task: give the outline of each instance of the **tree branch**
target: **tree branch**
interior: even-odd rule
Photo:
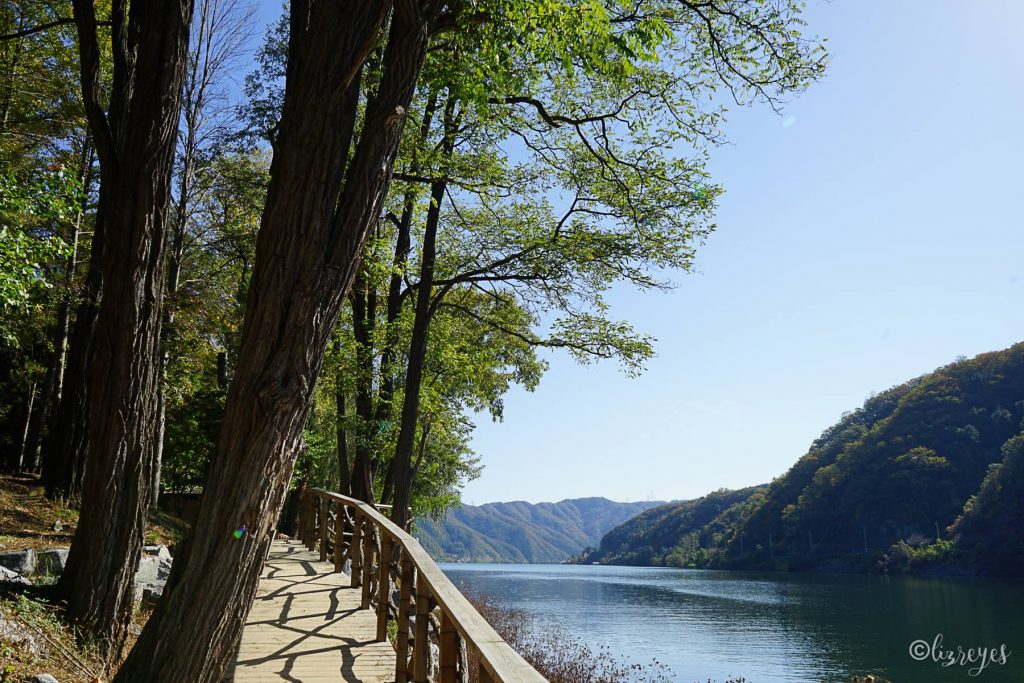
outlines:
[[[75,23],[74,17],[62,17],[50,22],[33,27],[17,31],[13,33],[0,35],[0,41],[8,41],[26,37],[49,30],[56,27]],[[106,21],[95,22],[97,26],[110,26],[112,22]]]
[[[101,175],[113,173],[117,162],[115,144],[112,132],[101,102],[100,57],[95,10],[92,0],[73,0],[73,12],[79,38],[80,76],[83,104],[93,135],[101,167]]]

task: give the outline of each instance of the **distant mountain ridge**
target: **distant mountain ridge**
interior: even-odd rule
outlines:
[[[442,522],[427,519],[417,520],[415,534],[429,554],[438,561],[533,563],[553,563],[562,562],[588,548],[597,546],[604,534],[623,522],[650,508],[665,504],[661,501],[630,502],[622,503],[598,497],[565,500],[555,503],[530,503],[522,501],[491,503],[479,506],[465,505],[449,510]]]

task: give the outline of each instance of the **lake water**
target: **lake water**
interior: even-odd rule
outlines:
[[[622,661],[647,663],[656,658],[671,669],[677,682],[690,683],[744,676],[748,683],[848,682],[854,674],[879,674],[895,683],[950,683],[955,682],[1024,683],[1024,581],[926,578],[898,576],[823,575],[733,572],[627,567],[551,565],[446,564],[442,567],[455,583],[474,593],[489,594],[542,620],[551,620],[592,647],[604,645]],[[1004,665],[992,663],[972,677],[970,664],[943,667],[928,657],[939,634],[943,651],[984,647],[1011,652]],[[912,642],[925,641],[916,645],[922,660],[916,662],[909,653]]]

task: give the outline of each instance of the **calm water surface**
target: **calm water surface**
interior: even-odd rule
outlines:
[[[691,683],[743,675],[749,683],[848,682],[853,674],[881,674],[895,683],[948,683],[953,682],[1024,683],[1024,582],[1010,581],[877,576],[788,574],[597,566],[545,565],[449,564],[441,566],[454,582],[472,592],[489,594],[540,618],[556,622],[574,636],[592,646],[606,645],[620,660],[643,663],[656,659],[671,668],[677,682]],[[1006,665],[992,664],[975,677],[968,674],[969,665],[944,668],[929,659],[915,662],[908,651],[915,640],[931,642],[942,633],[944,649],[1005,646],[1011,652]]]

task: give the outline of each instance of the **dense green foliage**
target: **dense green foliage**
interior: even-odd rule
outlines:
[[[745,503],[755,496],[762,497],[766,487],[760,486],[734,491],[723,489],[693,500],[665,504],[646,511],[612,529],[600,541],[600,547],[581,556],[585,561],[617,564],[689,567],[704,566],[709,562],[711,552],[724,547]]]
[[[90,176],[94,174],[95,166],[78,96],[79,82],[74,31],[67,25],[0,42],[0,398],[0,466],[36,465],[42,430],[40,415],[49,407],[59,381],[51,372],[56,358],[62,354],[60,341],[65,320],[62,313],[71,305],[81,285],[84,270],[77,266],[88,260],[89,241],[78,236],[91,228]],[[0,4],[0,34],[11,35],[70,14],[69,3],[24,2]]]
[[[1024,575],[1024,541],[1020,533],[1024,525],[1024,433],[1011,438],[1003,447],[1003,459],[991,466],[979,490],[965,505],[963,513],[954,524],[951,530],[956,540],[956,547],[968,564],[979,567],[987,573],[995,574]]]
[[[914,571],[933,570],[1020,574],[1022,570],[1020,535],[1024,436],[1024,343],[1008,349],[961,360],[869,398],[861,408],[846,415],[814,441],[809,451],[784,475],[765,486],[738,492],[717,492],[704,498],[650,511],[607,534],[599,551],[586,561],[806,570],[810,569]]]
[[[554,563],[564,561],[586,549],[595,546],[606,532],[638,512],[659,504],[655,502],[618,503],[602,498],[586,498],[534,504],[524,502],[492,503],[479,506],[461,505],[448,511],[441,520],[427,518],[416,521],[415,535],[437,561]]]

